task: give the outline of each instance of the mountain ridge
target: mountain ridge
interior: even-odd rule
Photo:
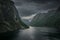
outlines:
[[[48,13],[40,13],[35,16],[32,21],[31,24],[30,24],[31,26],[36,26],[37,27],[38,26],[38,27],[41,27],[41,26],[49,26],[49,27],[55,27],[55,26],[57,27],[57,26],[60,26],[60,25],[59,25],[60,23],[59,23],[60,21],[59,20],[60,20],[60,16],[59,16],[60,15],[60,12],[59,11],[60,11],[60,7],[57,10],[51,10],[51,11],[48,11]],[[59,21],[59,22],[58,22]]]

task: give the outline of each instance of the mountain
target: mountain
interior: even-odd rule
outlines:
[[[3,32],[12,31],[24,28],[29,28],[26,24],[22,22],[20,17],[19,16],[18,12],[15,6],[13,1],[9,0],[0,0],[0,32]]]
[[[42,26],[46,27],[44,26],[51,27],[59,27],[60,25],[60,6],[57,10],[52,10],[47,12],[49,13],[40,13],[35,16],[32,20],[30,24],[31,26],[38,27],[44,27]]]
[[[25,19],[22,19],[23,22],[28,25],[30,24],[29,20]]]

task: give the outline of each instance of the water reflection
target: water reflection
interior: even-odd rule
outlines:
[[[57,35],[55,33],[57,33],[55,28],[48,28],[48,27],[32,27],[30,26],[30,28],[29,29],[19,30],[18,32],[16,32],[15,33],[13,32],[13,34],[16,34],[11,36],[11,35],[7,37],[6,40],[60,40],[60,39],[59,39],[53,35]],[[17,35],[17,36],[16,35]],[[8,38],[9,37],[9,38]]]

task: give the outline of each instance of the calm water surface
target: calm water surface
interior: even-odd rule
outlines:
[[[58,31],[54,28],[42,27],[31,27],[28,29],[20,30],[16,32],[17,33],[11,32],[14,34],[9,35],[10,33],[8,35],[10,36],[6,36],[7,34],[5,36],[0,37],[2,40],[6,39],[7,40],[60,40],[57,35],[57,37],[54,36],[58,34],[57,33],[56,31]]]

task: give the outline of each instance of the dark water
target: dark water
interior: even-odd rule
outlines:
[[[31,28],[27,29],[17,31],[5,33],[3,34],[5,35],[1,34],[0,35],[0,39],[3,40],[60,40],[59,37],[60,39],[59,34],[55,28],[42,27],[29,27]],[[10,35],[9,36],[9,34],[10,34]]]

